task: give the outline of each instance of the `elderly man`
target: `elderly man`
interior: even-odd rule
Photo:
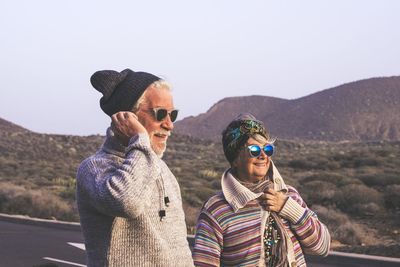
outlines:
[[[94,88],[103,94],[100,103],[102,110],[111,117],[111,126],[107,131],[106,139],[100,150],[82,162],[77,173],[77,202],[86,247],[88,266],[194,266],[187,240],[186,227],[179,186],[176,179],[161,158],[166,148],[166,143],[177,115],[168,84],[156,76],[145,72],[137,72],[127,69],[121,72],[109,70],[99,71],[92,75],[91,82]]]

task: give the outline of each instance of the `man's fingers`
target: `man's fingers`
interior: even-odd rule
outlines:
[[[128,120],[133,118],[136,119],[136,115],[132,112],[124,112],[124,117],[127,121]]]
[[[120,114],[118,113],[116,113],[112,115],[111,118],[112,122],[117,129],[118,127],[119,123],[120,125],[120,119],[121,121],[120,116]]]
[[[123,121],[125,119],[125,115],[124,112],[119,112],[117,113],[116,113],[118,121]]]
[[[117,114],[113,114],[111,117],[112,122],[115,126],[115,124],[117,121]]]
[[[132,116],[137,120],[138,120],[138,118],[136,114],[132,112],[129,112],[129,115]]]

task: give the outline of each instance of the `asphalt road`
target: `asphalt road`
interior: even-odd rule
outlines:
[[[46,257],[58,260],[68,261],[74,263],[85,265],[85,251],[69,244],[67,242],[78,243],[83,243],[83,239],[81,232],[70,230],[64,230],[53,228],[13,223],[0,221],[0,267],[30,267],[37,266],[56,267],[54,266],[64,267],[79,266],[43,259]],[[49,265],[53,263],[56,265]]]
[[[85,253],[82,248],[83,244],[83,238],[80,231],[70,230],[65,230],[54,228],[0,221],[0,267],[57,267],[85,266]],[[387,267],[400,266],[400,262],[395,263],[391,262],[385,262],[366,259],[344,257],[339,255],[331,255],[325,258],[319,257],[308,257],[307,261],[309,267],[378,267],[383,266]]]

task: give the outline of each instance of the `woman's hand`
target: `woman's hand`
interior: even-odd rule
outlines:
[[[288,198],[284,193],[275,191],[271,188],[269,188],[264,191],[264,194],[259,197],[258,200],[260,204],[263,208],[264,209],[271,212],[276,212],[276,213],[280,212],[286,202]]]

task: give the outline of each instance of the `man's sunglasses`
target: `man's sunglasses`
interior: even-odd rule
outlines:
[[[253,145],[247,146],[247,147],[249,151],[250,157],[254,157],[252,158],[258,157],[261,155],[261,151],[263,150],[265,154],[269,157],[273,155],[274,150],[274,146],[270,144],[261,147],[258,145]]]
[[[166,109],[162,108],[154,108],[150,110],[152,110],[157,121],[163,121],[169,114],[171,122],[174,122],[177,118],[178,114],[178,110],[173,110],[169,112]]]

